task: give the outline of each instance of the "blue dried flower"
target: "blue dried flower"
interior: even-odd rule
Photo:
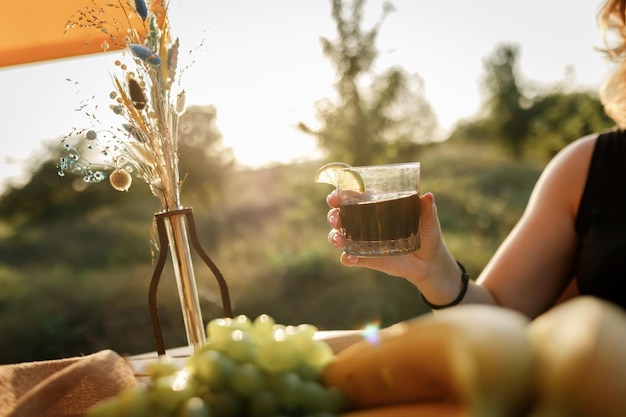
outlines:
[[[144,0],[135,0],[135,9],[136,11],[142,19],[143,20],[147,19],[148,13],[148,9],[146,4]]]
[[[154,65],[160,65],[161,63],[162,62],[160,57],[156,54],[153,54],[147,58],[146,61],[151,64]]]
[[[87,183],[98,183],[104,180],[108,176],[105,172],[99,171],[94,171],[90,169],[87,168],[83,170],[85,174],[83,177],[83,181]]]
[[[142,45],[136,44],[129,44],[128,46],[133,54],[137,57],[151,64],[156,65],[161,65],[161,58],[154,52],[150,49]]]

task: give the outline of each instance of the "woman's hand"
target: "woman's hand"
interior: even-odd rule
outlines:
[[[439,271],[443,270],[452,258],[443,242],[433,193],[426,193],[420,197],[420,231],[421,245],[420,249],[410,254],[403,255],[369,258],[363,258],[342,253],[340,260],[343,265],[350,266],[359,266],[377,270],[395,276],[407,278],[416,285],[433,274],[437,275]],[[333,191],[328,196],[326,200],[331,209],[328,213],[327,218],[332,228],[328,238],[330,243],[337,248],[344,248],[344,237],[341,231],[341,220],[339,214],[339,200],[337,192]]]

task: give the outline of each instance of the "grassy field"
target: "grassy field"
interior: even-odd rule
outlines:
[[[388,325],[426,312],[415,288],[403,280],[372,271],[341,266],[338,261],[339,252],[328,244],[325,197],[331,187],[311,182],[315,172],[323,161],[239,172],[227,179],[226,194],[220,204],[208,206],[199,201],[192,202],[201,242],[228,282],[235,314],[258,315],[266,312],[280,322],[292,324],[311,323],[322,329],[358,328],[372,322]],[[141,205],[134,200],[126,206],[110,207],[89,219],[90,225],[106,224],[109,232],[103,246],[97,246],[100,237],[84,232],[84,220],[69,219],[64,223],[44,224],[31,239],[37,244],[30,260],[17,266],[9,262],[0,263],[0,364],[90,353],[105,348],[131,354],[155,350],[147,307],[147,291],[152,271],[149,242],[154,200]],[[435,195],[445,239],[455,256],[465,264],[472,276],[476,276],[519,217],[542,167],[538,164],[512,161],[498,152],[472,146],[446,143],[425,149],[422,156],[422,191],[432,191]],[[167,347],[186,344],[175,284],[168,266],[163,276],[159,291],[160,310]],[[205,322],[222,315],[218,288],[209,269],[196,258],[195,267]],[[87,259],[91,249],[101,256],[100,263],[76,260]]]

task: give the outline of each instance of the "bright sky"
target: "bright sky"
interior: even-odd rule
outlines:
[[[319,37],[336,38],[329,0],[170,0],[170,17],[174,35],[181,38],[181,51],[195,50],[190,57],[195,61],[182,76],[188,104],[214,104],[218,111],[218,125],[224,137],[223,145],[231,147],[240,164],[256,167],[273,162],[286,162],[319,156],[314,140],[298,132],[294,127],[300,120],[315,125],[315,102],[325,97],[333,97],[334,70],[322,53]],[[473,116],[481,104],[480,80],[484,74],[483,60],[503,41],[521,46],[520,69],[525,78],[548,84],[563,81],[568,68],[573,69],[576,84],[596,89],[608,75],[608,65],[594,47],[602,44],[595,18],[600,0],[460,0],[456,1],[392,0],[396,9],[383,24],[377,44],[381,54],[377,62],[379,72],[396,64],[424,78],[427,98],[433,107],[444,130],[450,129],[458,120]],[[24,171],[25,164],[36,159],[44,142],[57,142],[74,127],[85,123],[85,115],[74,110],[85,97],[96,95],[104,112],[109,104],[108,93],[112,88],[108,74],[109,60],[99,55],[0,69],[0,119],[3,137],[0,149],[0,181],[15,181]],[[369,0],[366,4],[365,28],[370,28],[382,11],[383,0]]]

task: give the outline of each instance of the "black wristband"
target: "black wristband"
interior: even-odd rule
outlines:
[[[423,296],[421,292],[419,294],[425,304],[430,308],[435,310],[442,309],[454,306],[460,303],[463,299],[467,291],[468,283],[470,278],[464,266],[458,261],[456,261],[459,266],[461,270],[461,281],[462,285],[461,290],[458,296],[451,302],[447,304],[443,305],[436,305],[431,303]]]

